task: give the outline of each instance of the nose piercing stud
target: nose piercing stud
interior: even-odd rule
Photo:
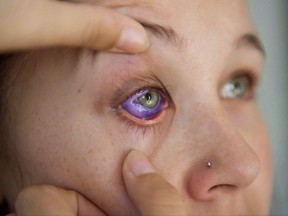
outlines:
[[[207,167],[210,168],[212,167],[212,162],[208,161],[207,163]]]

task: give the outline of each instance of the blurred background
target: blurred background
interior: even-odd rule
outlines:
[[[288,0],[249,0],[250,11],[258,32],[264,44],[267,54],[267,56],[263,79],[260,87],[258,96],[260,105],[268,126],[272,147],[274,175],[274,189],[272,207],[270,215],[288,215]]]

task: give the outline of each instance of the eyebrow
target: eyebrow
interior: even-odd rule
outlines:
[[[164,26],[140,21],[140,22],[146,30],[150,32],[157,37],[162,40],[164,39],[167,43],[174,47],[175,47],[181,52],[186,46],[187,48],[187,40],[183,37],[180,36],[172,27],[168,26]],[[252,33],[245,33],[247,34],[243,34],[240,38],[236,40],[236,48],[239,48],[243,46],[249,46],[257,50],[265,57],[266,53],[263,45],[261,41],[257,35]]]
[[[266,56],[266,52],[264,48],[263,44],[257,35],[256,35],[252,33],[247,33],[243,35],[236,41],[236,48],[239,48],[243,46],[249,46],[259,51],[264,57]]]
[[[140,21],[140,22],[147,31],[151,33],[158,38],[162,40],[164,39],[165,41],[166,42],[173,47],[177,47],[175,48],[179,51],[183,51],[183,49],[187,47],[187,40],[183,37],[180,36],[172,27],[168,26],[164,26],[156,24],[149,23]]]

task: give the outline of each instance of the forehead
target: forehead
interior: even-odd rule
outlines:
[[[152,30],[153,33],[168,33],[161,35],[172,36],[172,43],[174,38],[180,38],[180,40],[174,40],[177,41],[189,41],[185,45],[189,44],[196,48],[196,43],[200,46],[209,46],[213,44],[218,43],[217,49],[223,48],[224,43],[232,47],[236,44],[240,44],[243,42],[238,43],[239,39],[240,38],[248,34],[253,35],[254,40],[245,40],[252,37],[244,37],[245,44],[247,41],[262,52],[262,49],[259,44],[261,44],[258,39],[248,13],[246,1],[242,0],[219,0],[215,1],[207,0],[124,0],[62,0],[65,1],[70,1],[87,4],[96,5],[94,6],[100,5],[112,8],[129,16],[137,20],[143,24],[147,23],[146,27],[154,25],[154,28],[148,28],[148,30]],[[166,28],[158,28],[158,32],[156,26],[168,27],[166,29],[171,31],[161,31]],[[169,32],[174,32],[177,34],[169,34]]]
[[[215,1],[207,0],[153,0],[61,0],[66,1],[82,3],[101,5],[107,6],[112,8],[123,7],[140,7],[148,9],[153,9],[157,11],[166,10],[164,11],[170,10],[168,11],[183,10],[181,11],[189,10],[191,15],[195,13],[191,13],[193,12],[203,10],[209,10],[213,9],[215,11],[222,9],[222,11],[229,8],[226,12],[231,11],[232,13],[234,12],[233,8],[236,9],[241,10],[245,9],[246,5],[246,0],[219,0]]]
[[[239,26],[244,26],[251,29],[250,21],[246,5],[246,1],[242,0],[219,0],[215,1],[207,0],[62,0],[65,1],[70,1],[95,5],[102,5],[122,11],[135,18],[149,18],[154,19],[162,24],[168,23],[176,28],[189,29],[192,25],[201,24],[202,27],[211,28],[219,27],[219,23],[223,24],[227,27],[233,28],[233,30]]]

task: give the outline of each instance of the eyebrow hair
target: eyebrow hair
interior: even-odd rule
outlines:
[[[252,33],[247,33],[243,35],[236,41],[236,47],[246,46],[250,46],[255,49],[259,51],[264,57],[266,56],[266,52],[262,43],[258,36]]]
[[[179,51],[181,51],[185,48],[187,47],[187,40],[183,37],[182,37],[178,34],[177,34],[175,30],[169,26],[164,26],[156,24],[149,23],[140,21],[140,22],[146,30],[152,33],[152,34],[160,39],[164,40],[170,45],[174,47]]]
[[[140,22],[146,30],[150,32],[158,38],[163,40],[163,39],[171,45],[175,47],[181,52],[187,45],[187,40],[179,35],[177,33],[172,27],[168,26],[163,26],[156,24],[149,23],[140,21]],[[263,45],[261,41],[258,36],[252,33],[247,33],[243,35],[236,41],[236,48],[238,48],[242,46],[250,46],[255,49],[259,51],[265,58],[266,54],[266,53]]]

